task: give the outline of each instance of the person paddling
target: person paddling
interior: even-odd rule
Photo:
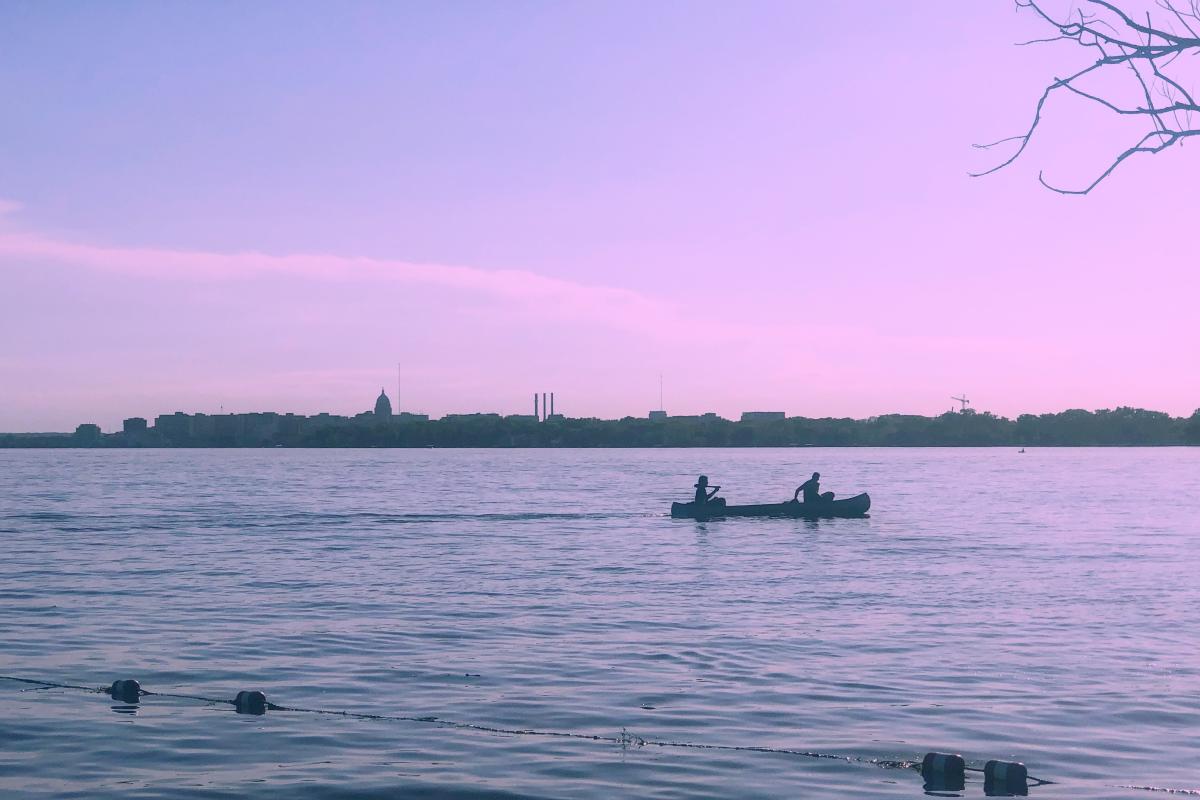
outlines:
[[[835,496],[833,492],[828,492],[822,495],[820,491],[820,472],[814,472],[811,478],[796,489],[792,502],[797,502],[799,496],[803,493],[804,503],[817,503],[823,501],[832,501]]]
[[[704,505],[712,500],[721,487],[715,486],[709,489],[707,476],[700,475],[695,486],[695,505],[699,506]]]

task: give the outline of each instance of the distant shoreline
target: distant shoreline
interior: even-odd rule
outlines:
[[[1159,447],[1200,445],[1200,409],[1187,419],[1149,410],[1123,407],[1112,410],[1070,410],[1053,414],[1021,415],[1015,420],[969,409],[931,417],[893,414],[862,419],[785,417],[782,413],[759,413],[735,422],[712,415],[603,420],[555,415],[542,420],[532,415],[464,414],[432,419],[419,415],[363,413],[353,417],[264,413],[211,415],[178,413],[156,417],[152,426],[144,418],[127,418],[121,432],[104,433],[94,424],[81,424],[74,433],[0,433],[0,449],[251,448],[555,449],[564,448],[597,449],[816,447]]]
[[[707,449],[735,450],[802,449],[915,449],[926,450],[949,449],[1020,449],[1022,445],[996,444],[985,445],[965,444],[952,445],[930,444],[881,445],[877,444],[818,445],[598,445],[591,446],[563,445],[530,446],[524,445],[484,445],[422,446],[338,445],[324,446],[302,445],[250,445],[126,446],[71,444],[52,445],[36,444],[14,444],[0,441],[0,451],[11,450],[105,450],[122,451],[131,450],[154,451],[199,450],[257,451],[274,450],[498,450],[654,450]],[[1200,446],[1194,443],[1176,444],[1078,444],[1024,445],[1029,450],[1082,449],[1189,449]]]

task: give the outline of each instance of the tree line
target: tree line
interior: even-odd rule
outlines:
[[[1135,408],[1091,411],[1077,409],[1039,415],[1023,414],[1013,420],[986,412],[948,412],[934,417],[892,414],[863,419],[794,417],[774,420],[732,421],[716,417],[671,417],[659,420],[629,417],[616,420],[557,418],[542,423],[530,417],[481,414],[402,422],[391,419],[354,419],[335,424],[282,426],[270,432],[240,432],[195,436],[176,431],[168,435],[154,428],[134,433],[98,434],[94,429],[81,434],[0,435],[0,447],[638,447],[921,446],[1159,446],[1200,444],[1200,409],[1186,418]]]

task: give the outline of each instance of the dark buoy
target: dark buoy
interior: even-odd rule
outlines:
[[[237,713],[260,715],[265,713],[267,709],[267,700],[265,694],[260,691],[239,691],[235,699],[234,703]]]
[[[962,791],[965,786],[965,761],[961,755],[930,752],[925,755],[922,762],[921,772],[927,791]]]
[[[109,689],[109,693],[112,699],[128,703],[137,703],[141,695],[141,688],[138,680],[128,679],[114,681]]]
[[[1028,773],[1025,765],[1019,762],[1006,762],[991,760],[985,763],[984,772],[984,791],[987,796],[1024,796],[1028,794]]]

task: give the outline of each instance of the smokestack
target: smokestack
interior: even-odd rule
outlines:
[[[533,396],[534,402],[534,415],[535,419],[539,419],[539,403],[538,394],[535,392]]]
[[[546,412],[548,408],[547,403],[547,395],[544,391],[542,394],[542,402],[543,420],[544,422]]]
[[[555,413],[554,409],[555,407],[554,398],[554,394],[552,391],[550,394],[550,409],[549,414],[552,418]]]

